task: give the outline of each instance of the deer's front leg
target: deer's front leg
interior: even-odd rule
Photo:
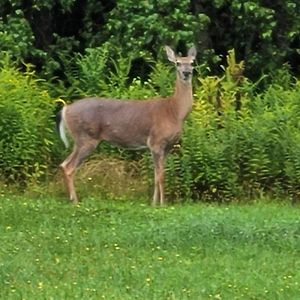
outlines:
[[[152,204],[156,206],[159,200],[161,206],[162,205],[164,204],[164,164],[165,154],[164,150],[161,149],[157,151],[152,151],[152,153],[154,164],[154,170],[155,174],[154,183],[154,191],[153,200]]]

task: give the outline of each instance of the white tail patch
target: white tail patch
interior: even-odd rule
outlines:
[[[69,142],[66,135],[65,117],[65,111],[66,107],[67,106],[63,107],[62,111],[61,118],[59,125],[59,131],[61,139],[65,145],[66,148],[69,148]]]

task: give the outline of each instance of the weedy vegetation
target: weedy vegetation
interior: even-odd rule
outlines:
[[[195,65],[194,84],[194,103],[192,112],[186,121],[181,139],[171,152],[166,163],[166,198],[173,200],[192,199],[202,201],[229,202],[236,199],[251,199],[263,196],[292,199],[296,202],[300,195],[300,165],[299,80],[292,76],[288,66],[263,76],[257,82],[252,82],[244,75],[245,63],[236,59],[235,50],[228,51],[226,64],[222,66],[223,72],[217,76],[208,75],[204,65]],[[97,48],[87,49],[85,55],[75,55],[76,68],[66,68],[65,75],[68,79],[69,84],[46,82],[36,78],[35,73],[28,67],[26,73],[18,70],[8,55],[0,64],[1,79],[0,86],[0,135],[2,139],[0,143],[0,179],[8,183],[16,183],[26,186],[39,182],[52,182],[53,176],[66,154],[62,144],[55,133],[54,116],[61,98],[68,102],[83,95],[109,96],[124,99],[141,99],[158,96],[166,96],[171,94],[175,71],[162,61],[151,61],[151,70],[147,79],[130,76],[133,69],[133,58],[120,56],[112,59],[108,54],[108,44]],[[104,143],[98,149],[104,159],[103,165],[109,165],[110,159],[113,166],[103,171],[96,160],[89,162],[90,170],[97,170],[98,177],[113,178],[116,165],[125,166],[136,166],[128,177],[141,183],[141,188],[134,197],[138,198],[144,187],[153,188],[153,163],[148,153],[140,152],[121,151]],[[106,188],[114,194],[117,184],[126,188],[118,190],[128,191],[126,186],[129,181],[124,177],[125,181],[115,180]],[[84,179],[95,178],[92,171]],[[99,76],[104,72],[107,76]]]

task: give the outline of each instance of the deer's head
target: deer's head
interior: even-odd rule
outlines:
[[[182,81],[190,83],[192,78],[193,67],[193,63],[195,59],[196,55],[196,49],[194,46],[188,50],[188,56],[184,57],[176,56],[174,52],[169,46],[165,46],[166,51],[168,59],[176,65],[177,72],[179,75],[179,77]]]

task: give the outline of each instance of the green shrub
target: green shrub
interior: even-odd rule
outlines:
[[[282,194],[294,196],[300,196],[300,166],[299,89],[299,82],[290,76],[288,70],[284,68],[273,78],[273,83],[263,92],[257,94],[253,92],[255,85],[243,77],[243,64],[235,61],[234,52],[230,52],[228,58],[228,67],[224,68],[224,76],[220,77],[212,76],[199,79],[200,84],[195,91],[195,101],[193,110],[185,128],[181,143],[180,151],[169,158],[168,167],[167,189],[171,197],[188,197],[212,200],[227,200],[244,197],[252,197],[262,193]]]
[[[47,92],[42,90],[38,84],[38,80],[34,78],[34,74],[28,70],[24,73],[19,72],[9,61],[8,57],[0,63],[0,178],[6,181],[14,181],[23,182],[36,179],[44,175],[46,170],[50,164],[53,140],[52,123],[51,119],[53,112],[53,104]]]
[[[50,93],[54,97],[60,96],[68,101],[88,96],[96,96],[123,99],[141,99],[153,96],[155,92],[150,82],[143,81],[138,77],[132,78],[131,73],[133,68],[132,64],[133,60],[142,55],[142,59],[149,60],[145,53],[131,53],[128,57],[124,57],[119,54],[118,56],[111,56],[111,48],[108,44],[104,44],[100,47],[94,48],[87,48],[84,55],[78,54],[73,58],[65,57],[60,59],[64,60],[64,65],[66,69],[65,73],[66,81],[60,80],[54,83],[50,82],[48,84]]]

